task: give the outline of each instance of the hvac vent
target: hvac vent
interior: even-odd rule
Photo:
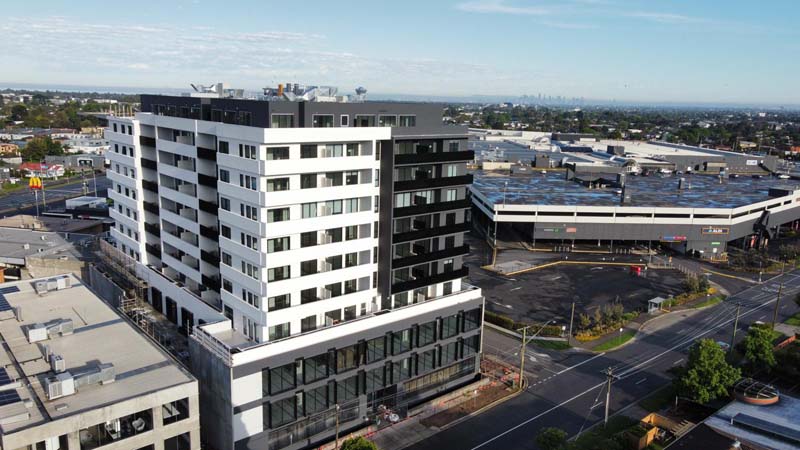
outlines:
[[[27,337],[29,342],[32,343],[43,341],[48,339],[57,335],[62,336],[70,335],[74,332],[74,327],[72,319],[58,319],[44,324],[36,323],[27,328]]]
[[[66,371],[66,362],[61,355],[52,354],[50,357],[50,362],[51,370],[57,374],[61,373]]]

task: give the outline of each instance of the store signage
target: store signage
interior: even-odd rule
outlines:
[[[682,242],[687,241],[687,237],[685,236],[676,235],[672,236],[668,235],[666,236],[662,236],[661,239],[662,242]]]
[[[703,234],[720,235],[725,235],[729,234],[730,230],[729,228],[725,227],[705,227],[701,229],[701,233]]]

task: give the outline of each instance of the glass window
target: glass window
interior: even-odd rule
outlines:
[[[283,178],[275,178],[267,180],[267,192],[280,191],[285,191],[289,189],[289,177]]]
[[[378,367],[368,371],[366,373],[365,389],[367,393],[370,393],[383,388],[385,385],[385,372],[384,367]]]
[[[411,375],[411,358],[409,357],[396,362],[392,363],[392,382],[397,383],[408,379]]]
[[[400,115],[399,120],[399,126],[404,127],[412,127],[416,126],[416,116],[412,115]]]
[[[267,240],[267,253],[273,253],[285,251],[290,249],[290,237],[281,237]]]
[[[444,339],[452,337],[458,334],[458,315],[453,315],[442,318],[441,323],[442,323],[441,338]]]
[[[346,145],[346,156],[358,156],[359,154],[359,144],[355,143],[351,143]]]
[[[301,159],[313,158],[317,158],[318,148],[316,144],[302,144],[301,147]]]
[[[397,355],[405,352],[411,350],[411,328],[392,333],[392,354]]]
[[[334,115],[312,115],[312,127],[317,128],[325,128],[334,126]]]
[[[358,364],[358,356],[357,345],[352,345],[336,350],[337,373],[341,373],[356,368]]]
[[[366,362],[369,364],[384,359],[386,355],[385,352],[385,337],[381,336],[367,341],[367,347]]]
[[[418,334],[417,343],[418,347],[426,346],[436,341],[436,322],[432,321],[419,325],[418,330]]]
[[[269,340],[275,340],[284,338],[290,336],[290,323],[288,322],[286,323],[277,325],[269,327],[268,332]]]
[[[327,409],[328,403],[328,385],[324,385],[308,391],[304,392],[305,399],[304,401],[305,405],[305,414],[310,415],[321,412]]]
[[[318,233],[313,231],[311,232],[307,232],[301,233],[301,247],[303,248],[317,245],[317,239]]]
[[[480,341],[480,335],[476,333],[476,335],[465,338],[463,342],[463,356],[466,357],[471,356],[477,353],[479,349]]]
[[[187,397],[182,399],[173,401],[162,405],[162,411],[163,425],[167,425],[173,423],[183,420],[189,417],[189,401]]]
[[[356,115],[354,119],[354,127],[375,127],[375,115]]]
[[[288,266],[284,266],[273,268],[268,269],[268,281],[278,281],[290,278],[290,266],[286,265]]]
[[[272,114],[271,119],[271,128],[293,128],[293,114]]]
[[[315,330],[317,327],[317,323],[316,325],[317,320],[316,315],[311,315],[301,319],[301,334],[306,332]]]
[[[190,433],[186,432],[166,439],[165,438],[163,448],[165,450],[189,450],[192,448],[191,443]]]
[[[310,218],[317,217],[317,203],[316,202],[312,203],[305,203],[301,205],[302,209],[302,218]]]
[[[266,160],[284,160],[289,159],[289,147],[274,147],[270,148],[267,148],[266,153]]]
[[[451,141],[450,143],[449,141],[448,150],[450,152],[458,152],[459,150],[459,142],[457,141]]]
[[[219,169],[219,177],[220,181],[229,183],[230,181],[230,172],[227,170],[223,169]]]
[[[307,384],[328,377],[328,360],[329,356],[327,352],[316,356],[304,359],[303,364],[304,364],[303,368],[304,382]]]
[[[464,322],[463,327],[465,332],[478,328],[480,324],[481,314],[481,308],[477,308],[472,310],[466,311],[464,314]]]
[[[379,116],[379,126],[384,127],[392,127],[397,125],[397,116],[393,115],[383,115]]]
[[[421,374],[433,370],[436,366],[435,361],[436,349],[431,349],[420,354],[419,359],[418,366],[419,364],[418,373]]]
[[[230,211],[231,206],[230,205],[230,199],[229,199],[225,197],[220,197],[220,208],[227,211]]]
[[[317,174],[301,174],[300,178],[301,182],[301,189],[308,189],[317,187],[317,178],[318,178]]]
[[[349,126],[349,116],[347,115],[341,115],[340,118],[340,125],[341,127],[345,127]]]
[[[353,185],[358,184],[359,180],[359,176],[358,171],[350,171],[345,173],[345,183],[348,185]]]
[[[290,294],[283,294],[278,296],[268,297],[268,311],[274,311],[282,309],[289,307],[291,303],[290,298]]]
[[[296,419],[296,396],[292,396],[285,399],[270,404],[270,425],[272,429],[292,422]]]
[[[343,380],[336,382],[336,394],[337,396],[336,401],[340,404],[356,399],[358,396],[358,375],[356,375]]]
[[[457,348],[458,342],[452,342],[441,347],[442,354],[441,355],[441,364],[445,365],[455,361],[457,358]]]
[[[289,220],[290,214],[290,208],[277,208],[275,209],[271,209],[267,211],[267,222],[269,223],[280,222],[284,221]]]

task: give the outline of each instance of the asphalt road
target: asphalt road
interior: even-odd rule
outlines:
[[[28,213],[35,212],[35,194],[27,188],[24,188],[0,197],[0,213]],[[50,188],[45,185],[46,196],[49,209],[58,205],[63,206],[63,200],[67,198],[71,198],[79,196],[83,194],[83,180],[79,180]],[[107,189],[111,187],[111,183],[106,176],[97,175],[94,181],[90,176],[86,178],[89,191],[89,195],[94,195],[96,179],[97,191],[99,196],[107,196]],[[42,208],[42,194],[39,192],[39,207]]]
[[[756,321],[771,322],[780,280],[785,281],[779,312],[779,321],[784,320],[799,310],[792,300],[800,290],[800,271],[794,271],[747,289],[710,308],[667,315],[645,326],[643,335],[620,349],[604,354],[593,354],[571,351],[565,354],[545,351],[532,347],[528,348],[531,358],[526,363],[529,386],[525,392],[497,407],[462,422],[408,448],[414,450],[462,449],[471,450],[536,450],[535,437],[545,427],[559,427],[572,436],[601,421],[605,406],[605,369],[612,366],[616,379],[612,387],[611,414],[633,404],[670,381],[667,370],[685,362],[690,345],[698,339],[705,338],[730,342],[737,302],[741,304],[737,341],[743,337],[748,326]],[[518,364],[517,342],[487,329],[484,340],[484,351],[502,353]]]

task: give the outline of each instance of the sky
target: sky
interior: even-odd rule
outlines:
[[[405,0],[394,1],[140,0],[135,2],[6,0],[0,8],[0,82],[26,84],[189,89],[189,83],[228,82],[231,86],[254,90],[284,82],[338,86],[345,94],[362,85],[372,93],[450,96],[539,94],[615,101],[741,103],[800,105],[798,78],[800,71],[800,2],[793,0]]]

